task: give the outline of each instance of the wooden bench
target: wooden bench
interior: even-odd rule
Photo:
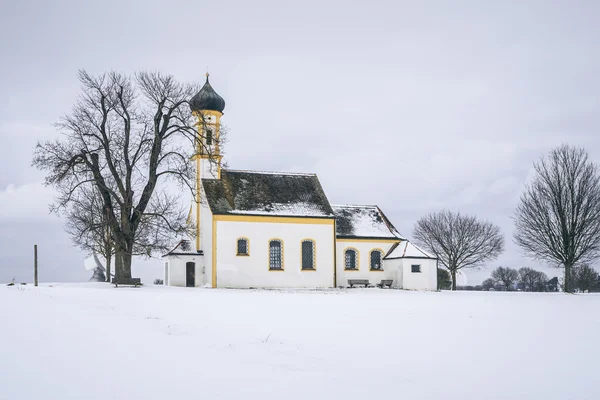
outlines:
[[[393,281],[394,280],[381,280],[381,281],[378,285],[377,283],[377,287],[381,288],[385,288],[386,286],[391,289]]]
[[[140,278],[112,278],[112,282],[117,288],[119,285],[124,286],[132,286],[137,287],[142,285],[141,280]]]
[[[355,285],[363,285],[366,289],[369,285],[369,280],[365,279],[348,279],[348,283],[351,289]]]

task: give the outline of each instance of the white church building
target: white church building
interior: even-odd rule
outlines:
[[[331,205],[316,174],[250,171],[222,169],[219,142],[220,123],[226,103],[209,84],[208,75],[203,88],[190,101],[191,108],[198,121],[198,140],[194,158],[196,165],[196,195],[192,205],[190,217],[196,228],[195,238],[182,241],[166,255],[164,284],[172,286],[227,288],[322,288],[345,287],[356,281],[376,285],[388,280],[394,288],[418,290],[437,290],[437,259],[411,243],[399,233],[379,207],[372,205]]]

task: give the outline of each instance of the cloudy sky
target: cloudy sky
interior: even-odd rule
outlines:
[[[320,1],[316,2],[246,1],[18,1],[4,0],[0,20],[0,281],[31,281],[33,243],[39,244],[41,281],[84,281],[91,275],[83,269],[84,255],[71,246],[60,218],[47,212],[54,193],[42,185],[43,175],[30,166],[34,143],[57,135],[52,124],[68,111],[78,95],[77,69],[84,68],[91,72],[155,70],[171,73],[184,82],[202,81],[208,66],[213,86],[227,101],[224,120],[230,130],[226,160],[233,169],[316,172],[332,203],[378,204],[403,234],[410,237],[414,222],[425,213],[447,207],[499,223],[507,237],[507,252],[485,269],[468,273],[469,282],[480,282],[496,266],[539,266],[523,257],[512,241],[511,215],[525,181],[531,176],[532,162],[553,147],[565,142],[586,147],[593,159],[600,162],[600,54],[598,50],[600,1]],[[161,274],[160,260],[134,264],[134,274],[148,279]]]

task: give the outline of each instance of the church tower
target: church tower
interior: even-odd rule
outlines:
[[[196,198],[194,203],[196,219],[196,249],[201,251],[201,193],[202,179],[220,179],[222,154],[220,152],[220,122],[225,106],[225,100],[215,92],[209,82],[209,74],[207,73],[205,83],[199,92],[190,100],[189,104],[193,114],[196,118],[197,135],[195,143],[194,159],[196,163]]]

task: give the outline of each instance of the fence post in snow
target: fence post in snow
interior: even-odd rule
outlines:
[[[35,244],[34,247],[34,286],[38,287],[38,265],[37,248],[37,244]]]

